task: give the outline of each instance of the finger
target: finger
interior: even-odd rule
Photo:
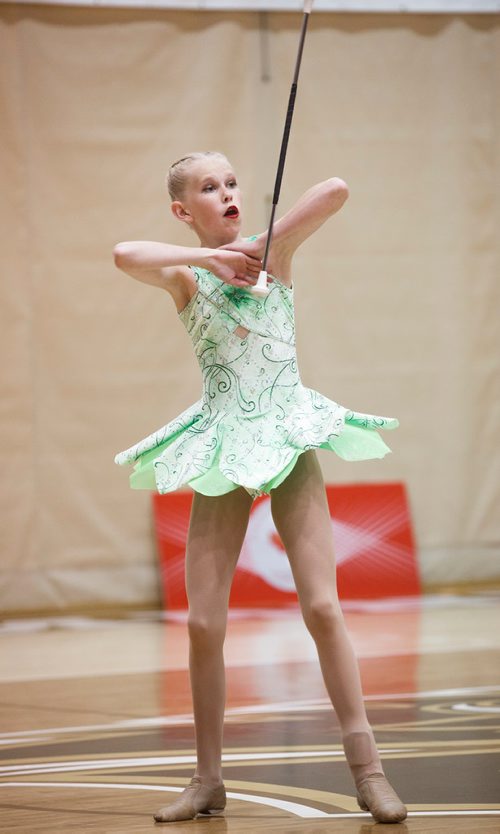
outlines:
[[[250,285],[255,285],[257,278],[251,276],[243,275],[237,275],[234,280],[235,285],[242,287],[246,287]]]
[[[249,274],[258,274],[262,268],[262,265],[260,261],[253,261],[251,262],[247,262],[246,267],[246,272]]]

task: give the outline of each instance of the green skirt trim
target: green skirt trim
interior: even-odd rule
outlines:
[[[252,495],[268,494],[285,480],[292,471],[300,455],[309,449],[320,448],[335,452],[339,457],[347,461],[356,461],[382,458],[391,451],[377,431],[373,429],[350,424],[346,421],[340,435],[317,445],[310,445],[306,448],[290,448],[290,455],[287,464],[269,480],[257,487],[239,483],[226,477],[220,467],[220,449],[208,470],[184,484],[196,491],[208,496],[216,496],[225,494],[242,486]],[[165,442],[144,454],[139,458],[130,477],[130,486],[135,489],[157,490],[154,463],[178,436],[174,435]]]

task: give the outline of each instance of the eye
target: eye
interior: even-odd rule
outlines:
[[[202,190],[204,192],[208,192],[213,191],[215,187],[214,186],[213,184],[208,184],[204,186]]]
[[[228,187],[232,188],[236,188],[237,187],[237,183],[236,180],[233,179],[228,182]]]

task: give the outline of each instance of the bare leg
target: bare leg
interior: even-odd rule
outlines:
[[[335,562],[331,526],[331,520],[319,465],[314,452],[307,452],[300,457],[293,471],[281,487],[272,492],[272,509],[273,517],[289,558],[305,622],[316,644],[325,684],[337,714],[343,735],[370,730],[363,700],[358,666],[346,628],[337,595]]]
[[[155,815],[155,819],[162,822],[193,818],[197,814],[223,808],[225,803],[221,772],[222,741],[225,700],[225,676],[223,656],[223,646],[226,630],[228,602],[232,579],[247,527],[252,499],[242,488],[221,496],[209,497],[194,493],[186,553],[186,587],[189,605],[190,675],[194,711],[197,760],[196,772],[189,788],[173,804],[162,809]]]
[[[300,456],[294,469],[284,483],[271,494],[273,517],[289,558],[305,622],[316,644],[321,668],[326,687],[340,723],[346,755],[359,792],[364,781],[375,773],[383,774],[382,766],[365,710],[358,666],[347,631],[337,595],[335,563],[331,522],[321,471],[314,452],[310,451]],[[399,807],[394,814],[401,820],[405,815],[404,806],[398,801]],[[392,811],[379,820],[389,822]],[[372,800],[369,807],[375,815]]]
[[[240,489],[214,498],[195,494],[193,504],[186,556],[186,586],[189,604],[190,672],[195,722],[197,757],[197,774],[205,781],[220,781],[223,722],[225,701],[225,677],[223,657],[223,646],[226,630],[228,602],[231,584],[248,523],[252,499],[244,490]]]

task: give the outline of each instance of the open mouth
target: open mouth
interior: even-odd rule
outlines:
[[[235,206],[230,206],[223,215],[227,217],[234,219],[238,217],[239,215],[239,211],[237,207]]]

